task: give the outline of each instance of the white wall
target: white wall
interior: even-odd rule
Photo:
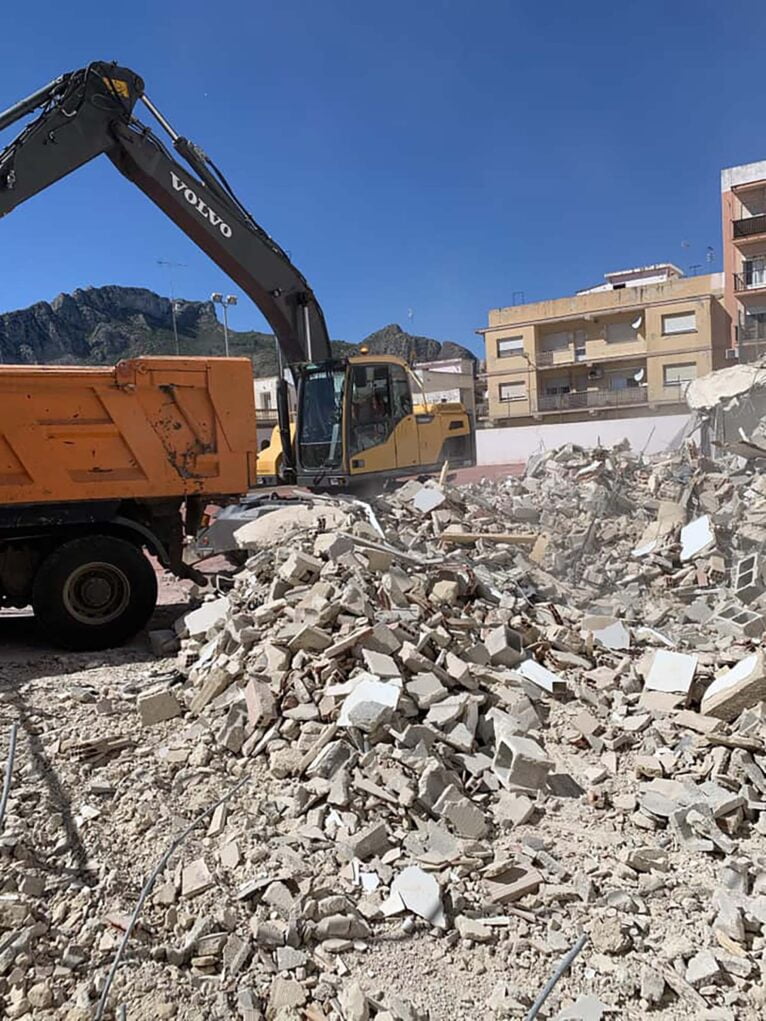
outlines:
[[[586,447],[601,445],[611,447],[627,438],[633,450],[654,453],[665,450],[689,421],[689,416],[684,414],[645,417],[525,426],[477,430],[477,465],[506,464],[525,461],[533,454],[571,443]]]

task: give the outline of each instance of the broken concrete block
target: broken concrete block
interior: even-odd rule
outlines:
[[[338,720],[339,727],[356,727],[368,733],[373,732],[378,726],[390,720],[397,707],[402,689],[397,684],[367,679],[359,683],[344,700]]]
[[[339,999],[344,1021],[370,1021],[370,1010],[369,1003],[358,982],[350,981],[345,984],[340,992]]]
[[[467,798],[461,794],[453,785],[444,790],[434,806],[434,813],[438,816],[449,822],[457,834],[467,839],[480,839],[486,835],[488,828],[487,821],[482,811]]]
[[[703,949],[696,954],[688,961],[685,979],[691,986],[695,988],[715,983],[721,976],[720,967],[715,957],[710,951]]]
[[[301,551],[294,551],[280,567],[278,571],[278,576],[292,585],[307,584],[315,580],[319,575],[322,569],[322,561],[318,558]]]
[[[468,918],[467,916],[461,915],[455,917],[454,922],[456,928],[462,938],[478,943],[487,943],[494,942],[495,938],[491,929],[480,920]]]
[[[603,1016],[613,1014],[614,1010],[589,993],[580,997],[569,1007],[556,1014],[552,1021],[602,1021]]]
[[[424,486],[416,493],[411,505],[423,515],[428,514],[440,506],[446,501],[446,497],[441,489],[435,486]]]
[[[498,800],[493,811],[493,816],[497,825],[504,829],[509,829],[526,823],[533,817],[535,810],[534,804],[528,797],[503,790],[499,794]]]
[[[485,880],[489,899],[494,904],[500,904],[511,903],[531,893],[536,893],[543,881],[543,877],[538,870],[514,865],[510,865]]]
[[[182,869],[181,895],[190,898],[197,896],[214,885],[214,880],[203,857],[199,858]]]
[[[151,692],[139,696],[137,703],[143,727],[150,726],[179,716],[182,712],[182,706],[171,692],[167,691]]]
[[[516,666],[524,657],[521,635],[504,625],[500,625],[489,632],[484,643],[492,665]]]
[[[496,748],[493,763],[493,771],[502,784],[508,788],[518,788],[529,791],[535,791],[545,787],[549,772],[553,769],[553,764],[539,744],[529,738],[501,733],[496,735]]]
[[[681,530],[681,553],[680,558],[682,562],[686,562],[703,553],[708,552],[715,546],[716,539],[711,520],[709,515],[703,515],[684,526]]]
[[[197,609],[186,614],[176,622],[175,629],[179,635],[187,635],[192,638],[202,638],[216,625],[224,620],[229,609],[229,603],[228,598],[222,597],[211,601],[205,602]]]
[[[383,854],[391,847],[385,823],[371,823],[363,829],[349,837],[347,841],[348,846],[355,857],[363,861]]]
[[[244,692],[247,709],[248,720],[252,727],[257,727],[271,723],[276,717],[276,700],[268,684],[251,678],[245,687]]]
[[[367,670],[372,674],[380,678],[396,678],[401,676],[401,670],[391,656],[377,651],[365,648],[362,652],[363,657]]]
[[[743,607],[738,603],[729,603],[719,609],[717,613],[711,618],[710,623],[720,634],[736,637],[747,637],[754,638],[760,636],[764,630],[764,619],[761,615]]]
[[[288,647],[291,652],[295,652],[300,650],[316,652],[320,652],[326,649],[332,645],[332,640],[326,631],[314,626],[306,625],[298,631],[288,643]]]
[[[763,570],[759,553],[752,553],[738,561],[734,568],[733,575],[733,587],[735,595],[742,603],[747,604],[753,601],[764,592]]]
[[[705,692],[701,702],[701,712],[707,716],[726,721],[734,721],[744,709],[752,707],[766,699],[766,668],[764,664],[763,654],[759,651],[741,660],[732,668],[718,675]]]
[[[664,649],[659,649],[654,652],[651,666],[646,677],[645,688],[656,691],[687,694],[691,686],[697,666],[697,656],[668,651]]]
[[[315,540],[314,549],[314,555],[317,557],[325,556],[329,559],[333,560],[337,560],[345,554],[353,552],[355,548],[354,541],[350,536],[340,533],[326,532],[328,533],[320,533]]]
[[[530,658],[519,664],[515,672],[550,694],[564,694],[567,689],[566,681],[558,675],[551,671],[535,660]]]
[[[457,601],[460,595],[460,586],[458,582],[453,580],[441,580],[434,583],[429,594],[432,601],[441,604],[454,605]]]
[[[419,709],[428,709],[448,696],[449,692],[434,674],[429,672],[416,674],[412,680],[406,683],[406,691],[413,699]]]
[[[603,646],[612,650],[630,649],[630,632],[622,621],[612,617],[600,616],[585,616],[581,623],[581,629],[583,633],[591,633],[595,641],[597,641]]]
[[[304,1004],[307,998],[307,994],[302,984],[296,980],[278,976],[272,981],[267,1011],[267,1016],[271,1018],[281,1017],[285,1011],[293,1011]]]
[[[408,910],[427,920],[433,925],[440,928],[446,928],[447,923],[442,904],[440,888],[435,878],[417,866],[409,866],[396,876],[391,886],[391,896],[387,903],[390,914],[402,910]],[[386,914],[386,904],[382,908]]]

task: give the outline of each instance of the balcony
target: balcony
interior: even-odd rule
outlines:
[[[739,293],[766,289],[766,273],[762,268],[755,271],[746,269],[743,273],[734,274],[734,288],[735,292]]]
[[[756,320],[737,326],[737,338],[738,344],[766,343],[766,322]]]
[[[552,395],[538,395],[537,402],[537,410],[542,411],[560,411],[633,405],[647,403],[648,399],[647,387],[631,387],[619,390],[595,390]]]
[[[766,214],[760,214],[753,216],[733,221],[733,236],[734,240],[747,238],[762,234],[766,234]]]

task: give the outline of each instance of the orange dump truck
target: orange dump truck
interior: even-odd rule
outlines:
[[[142,357],[107,368],[0,366],[0,607],[32,607],[50,641],[71,648],[102,648],[122,642],[146,624],[156,603],[157,580],[147,552],[181,577],[191,573],[182,560],[183,535],[196,533],[206,504],[239,496],[255,483],[256,429],[251,366],[248,359]]]

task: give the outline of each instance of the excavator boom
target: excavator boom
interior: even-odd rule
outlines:
[[[215,165],[198,146],[176,133],[145,94],[143,80],[133,71],[111,63],[94,62],[82,69],[63,75],[0,115],[0,131],[36,110],[42,110],[0,154],[0,216],[101,154],[106,155],[123,175],[133,182],[253,300],[273,329],[288,364],[323,360],[331,356],[330,339],[322,310],[308,283],[284,251],[245,209]],[[137,102],[142,102],[168,136],[174,152],[184,160],[186,167],[175,159],[158,135],[133,115]]]

